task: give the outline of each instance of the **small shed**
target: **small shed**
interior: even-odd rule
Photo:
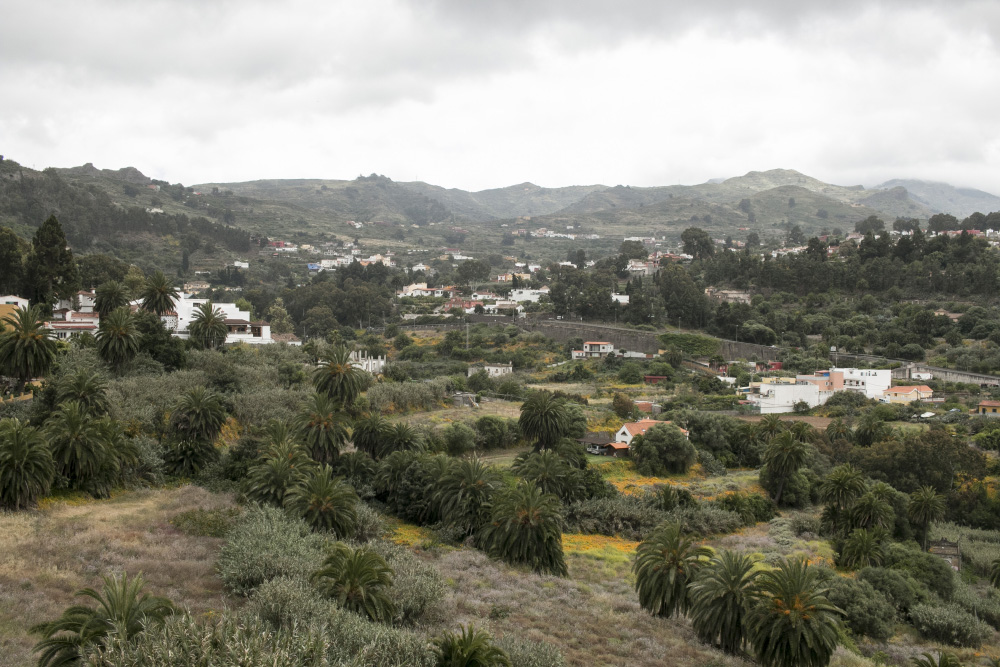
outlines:
[[[611,442],[612,438],[610,433],[604,432],[589,432],[577,439],[577,443],[583,444],[589,454],[600,455],[605,454],[604,448]]]
[[[928,548],[928,552],[947,561],[953,570],[957,571],[961,571],[961,554],[958,542],[951,542],[942,538],[942,539],[930,542]]]

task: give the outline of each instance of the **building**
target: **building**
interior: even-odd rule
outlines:
[[[96,300],[96,295],[94,291],[79,291],[70,299],[62,299],[57,302],[56,309],[74,309],[83,312],[93,312]]]
[[[891,370],[860,369],[852,368],[832,368],[830,373],[837,372],[842,373],[844,389],[864,393],[867,398],[876,399],[881,398],[885,391],[891,387]]]
[[[240,343],[255,344],[268,344],[276,342],[271,336],[269,323],[262,321],[250,321],[250,311],[242,310],[232,303],[216,303],[208,299],[184,297],[175,300],[174,309],[161,316],[164,325],[176,338],[189,339],[189,326],[199,305],[210,302],[212,307],[222,312],[227,330],[226,344]],[[133,302],[134,307],[138,307],[138,302]]]
[[[979,403],[975,412],[976,414],[994,417],[1000,417],[1000,401],[984,400]]]
[[[930,399],[933,395],[933,390],[929,387],[925,385],[917,386],[902,386],[892,387],[886,390],[880,400],[885,403],[909,403],[913,401]]]
[[[583,344],[583,350],[573,350],[571,354],[573,359],[600,358],[614,353],[614,346],[611,342],[601,341],[588,341]]]
[[[756,393],[750,393],[747,397],[751,403],[759,408],[761,414],[771,414],[792,412],[797,403],[804,402],[811,408],[822,404],[826,399],[821,400],[821,392],[816,383],[794,380],[790,382],[761,383]]]
[[[671,421],[662,421],[647,418],[634,422],[630,422],[625,424],[616,432],[614,440],[619,443],[623,443],[630,447],[633,440],[636,436],[644,434],[649,429],[656,425],[671,424]],[[678,427],[687,439],[690,433],[687,430]]]
[[[17,309],[27,310],[29,307],[29,300],[15,295],[5,295],[0,298],[0,321],[9,316],[12,316]]]
[[[383,372],[386,364],[386,356],[372,356],[363,350],[353,350],[350,354],[350,362],[352,367],[361,369],[374,375]]]
[[[490,363],[470,366],[467,370],[467,376],[470,377],[481,370],[484,370],[490,378],[496,378],[513,373],[512,361],[506,364],[494,363]]]

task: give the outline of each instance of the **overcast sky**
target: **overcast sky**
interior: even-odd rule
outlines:
[[[872,185],[891,178],[924,178],[1000,192],[1000,3],[993,1],[809,2],[805,0],[736,1],[454,0],[420,1],[93,0],[0,2],[0,154],[36,168],[92,163],[101,168],[137,167],[151,177],[188,184],[273,178],[348,178],[376,172],[400,181],[421,180],[443,186],[477,190],[529,181],[545,186],[601,183],[641,185],[691,184],[771,168],[791,168],[832,183]]]

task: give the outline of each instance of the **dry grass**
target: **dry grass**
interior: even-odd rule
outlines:
[[[829,417],[805,416],[779,415],[782,422],[793,422],[800,421],[805,422],[817,429],[825,429],[833,419]],[[762,420],[764,416],[758,415],[749,416],[743,415],[735,418],[751,422],[757,422]]]
[[[517,419],[520,414],[521,403],[500,400],[494,401],[484,401],[479,409],[466,407],[459,408],[449,407],[426,411],[397,415],[384,415],[392,422],[407,422],[414,426],[445,424],[453,422],[472,422],[484,416],[496,416]]]
[[[58,616],[64,608],[75,603],[74,592],[85,587],[100,587],[102,574],[114,572],[144,573],[148,592],[169,597],[196,612],[222,608],[228,602],[213,568],[221,539],[187,536],[170,525],[169,520],[178,513],[199,508],[214,509],[231,506],[232,498],[191,486],[129,492],[104,501],[48,500],[38,512],[0,513],[0,647],[0,667],[32,664],[31,648],[37,639],[27,633],[32,625]]]
[[[763,493],[758,483],[759,471],[746,469],[736,469],[723,476],[707,477],[702,473],[700,465],[695,464],[687,474],[662,477],[652,477],[640,475],[636,470],[632,461],[625,459],[611,459],[607,457],[593,457],[591,464],[596,466],[605,478],[621,492],[627,494],[637,494],[648,490],[657,485],[670,485],[686,489],[696,498],[702,500],[712,500],[721,495],[738,491]]]

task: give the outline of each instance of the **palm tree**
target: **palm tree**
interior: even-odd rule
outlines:
[[[173,431],[183,439],[199,440],[212,443],[221,430],[227,416],[222,397],[217,393],[203,386],[195,386],[183,393],[175,405],[171,420]]]
[[[440,480],[435,491],[435,500],[445,521],[450,524],[459,528],[466,535],[472,535],[484,525],[489,517],[492,497],[502,484],[501,477],[494,468],[485,464],[477,458],[453,461],[448,471]]]
[[[382,452],[387,449],[385,444],[389,437],[391,423],[380,414],[376,413],[355,422],[352,434],[352,440],[356,449],[367,453],[375,460],[383,459]]]
[[[765,464],[770,472],[779,480],[774,499],[776,504],[780,504],[783,491],[787,481],[804,463],[808,453],[808,446],[800,440],[796,439],[790,432],[785,431],[771,440],[765,451]]]
[[[991,585],[997,588],[1000,588],[1000,558],[994,559],[991,564],[991,568],[989,578]]]
[[[839,510],[846,510],[860,496],[864,493],[866,489],[862,472],[849,464],[843,464],[833,469],[824,480],[819,489],[820,497],[823,501],[834,506]]]
[[[228,328],[225,322],[225,315],[221,309],[213,307],[210,301],[196,305],[188,328],[190,340],[201,349],[215,349],[224,344],[228,335]]]
[[[460,626],[461,630],[460,634],[447,631],[433,640],[438,667],[512,667],[512,663],[509,657],[503,650],[492,643],[492,638],[488,632],[476,629],[471,623],[467,626]]]
[[[548,392],[539,391],[532,394],[521,406],[518,424],[522,434],[527,440],[534,440],[535,452],[551,447],[569,431],[569,415],[566,405],[566,400]]]
[[[765,667],[826,667],[837,645],[841,610],[830,603],[826,596],[827,588],[819,582],[816,570],[801,559],[781,562],[776,569],[763,572],[758,580],[763,600],[752,608],[747,618],[747,636],[759,663]]]
[[[954,654],[946,652],[940,652],[936,660],[930,653],[924,652],[921,657],[911,657],[910,662],[915,667],[963,667],[960,659]]]
[[[190,477],[196,474],[218,458],[218,452],[211,441],[182,437],[172,439],[167,443],[163,456],[167,470],[172,474],[183,477]]]
[[[110,449],[103,430],[98,420],[93,418],[81,403],[74,401],[69,401],[60,405],[58,410],[47,421],[45,427],[57,472],[67,478],[74,488],[79,488],[101,472],[107,462],[114,454]]]
[[[393,586],[393,572],[382,557],[373,551],[363,548],[353,549],[340,541],[333,545],[322,567],[312,575],[312,581],[323,594],[337,601],[341,607],[377,621],[389,621],[396,615],[396,607],[387,590]]]
[[[795,421],[788,430],[792,433],[795,438],[805,443],[809,443],[815,435],[815,431],[812,426],[806,422],[800,421]]]
[[[693,582],[698,571],[707,563],[713,552],[709,547],[695,546],[691,540],[682,535],[680,524],[675,522],[665,522],[659,526],[638,546],[633,569],[636,578],[635,585],[641,606],[656,616],[667,617],[686,614],[690,604],[688,585]]]
[[[735,655],[742,651],[746,640],[744,633],[745,620],[750,608],[757,600],[756,580],[760,572],[756,568],[755,560],[748,555],[724,550],[721,555],[717,555],[698,574],[688,591],[692,624],[702,641],[717,646],[727,653]]]
[[[178,611],[168,599],[141,592],[145,582],[141,573],[130,579],[126,573],[119,577],[103,576],[104,585],[100,593],[90,588],[78,591],[75,595],[92,598],[97,604],[96,608],[80,605],[68,607],[58,619],[32,627],[32,632],[44,638],[34,646],[34,651],[39,654],[38,664],[42,667],[56,667],[62,665],[81,664],[92,647],[104,646],[109,636],[116,636],[128,642],[151,627],[163,625],[167,617]]]
[[[838,418],[831,421],[826,430],[826,434],[830,441],[834,441],[843,439],[849,441],[852,439],[852,432],[849,426],[842,420]]]
[[[556,496],[544,493],[535,485],[521,482],[516,488],[510,489],[499,497],[492,509],[490,522],[480,531],[478,542],[482,549],[492,557],[499,558],[509,563],[529,565],[535,572],[564,576],[568,574],[563,556],[562,541],[562,504]]]
[[[850,511],[852,526],[856,528],[880,528],[887,529],[891,527],[894,521],[895,513],[890,503],[880,498],[875,494],[869,491],[856,500]]]
[[[381,458],[394,451],[420,451],[423,447],[423,439],[419,431],[408,424],[403,422],[396,422],[389,430],[387,439],[384,447],[381,453]]]
[[[101,284],[95,291],[96,299],[95,297],[94,310],[98,313],[100,320],[104,318],[116,309],[127,306],[129,301],[128,294],[126,287],[120,282],[112,280]]]
[[[99,374],[91,372],[85,368],[81,368],[60,383],[57,388],[56,400],[57,404],[69,401],[76,401],[83,405],[92,416],[99,416],[106,414],[109,410],[110,406],[107,396],[107,384]]]
[[[368,380],[368,374],[363,370],[352,365],[349,350],[344,346],[336,346],[324,352],[320,357],[319,364],[313,376],[313,380],[317,390],[328,395],[349,410],[356,399],[360,394]]]
[[[290,441],[284,441],[270,446],[260,463],[250,468],[246,482],[246,493],[249,498],[263,504],[271,504],[279,507],[283,505],[287,493],[306,478],[314,464],[300,445]]]
[[[314,392],[299,412],[294,423],[312,458],[319,463],[332,464],[337,460],[340,450],[348,439],[348,418],[335,401],[325,394]]]
[[[21,391],[29,379],[46,375],[55,358],[56,344],[51,333],[45,326],[40,307],[36,305],[26,309],[18,308],[2,320],[6,326],[0,334],[0,374],[17,379],[17,391]]]
[[[41,433],[26,422],[15,419],[2,419],[0,423],[0,507],[17,510],[31,506],[39,497],[48,493],[54,477],[55,467],[48,445]]]
[[[530,454],[525,457],[515,461],[511,468],[513,472],[527,481],[536,484],[542,492],[554,494],[566,502],[582,499],[585,491],[579,471],[571,466],[556,452],[552,450],[547,450]]]
[[[857,445],[863,447],[868,447],[887,438],[891,433],[891,428],[873,414],[869,413],[860,419],[854,433],[854,438]]]
[[[141,292],[141,309],[159,316],[174,310],[176,301],[180,298],[180,294],[174,286],[172,281],[164,275],[162,271],[157,270],[152,276],[147,278]]]
[[[785,430],[785,426],[778,415],[770,414],[772,415],[765,415],[757,424],[758,431],[766,442],[769,442],[779,434]]]
[[[321,530],[333,533],[337,538],[351,538],[357,530],[357,516],[356,507],[358,496],[352,487],[339,478],[334,478],[333,472],[328,464],[315,469],[285,494],[283,504],[303,519],[316,530]]]
[[[375,476],[377,467],[373,459],[366,452],[352,452],[339,456],[334,466],[337,474],[344,477],[354,488],[359,489],[364,486],[371,485]]]
[[[109,364],[118,372],[135,357],[139,349],[140,334],[137,328],[134,316],[128,308],[122,307],[113,311],[105,317],[101,317],[97,338],[97,351],[102,360]]]
[[[739,461],[740,465],[757,468],[760,464],[761,454],[765,448],[766,442],[757,424],[745,422],[738,427],[738,436],[732,444]]]
[[[931,522],[941,519],[945,512],[945,501],[943,496],[937,493],[935,488],[929,485],[922,487],[911,494],[908,509],[909,519],[921,526],[922,541],[923,551],[927,550],[929,526]]]
[[[882,565],[884,558],[882,543],[884,533],[879,529],[868,530],[863,528],[856,528],[848,537],[844,544],[842,559],[842,564],[849,569],[861,569],[867,567],[878,567]]]

